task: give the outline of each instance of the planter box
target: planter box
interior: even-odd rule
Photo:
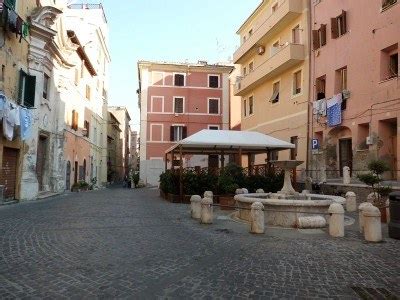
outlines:
[[[235,203],[234,196],[232,195],[225,195],[223,196],[219,196],[219,202],[221,211],[222,210],[234,210]]]
[[[167,200],[172,203],[181,203],[180,196],[181,195],[177,195],[168,193],[167,196]]]

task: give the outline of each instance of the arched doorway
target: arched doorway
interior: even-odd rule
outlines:
[[[351,171],[353,167],[353,152],[352,148],[353,146],[352,137],[352,133],[349,128],[344,126],[340,126],[332,129],[328,134],[328,144],[335,147],[332,152],[332,157],[327,157],[328,164],[329,166],[329,160],[333,161],[337,170],[338,169],[338,174],[341,178],[343,175],[343,168],[346,166],[350,167]]]

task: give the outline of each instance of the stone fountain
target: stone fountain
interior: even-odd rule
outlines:
[[[276,193],[266,193],[244,194],[235,196],[238,207],[243,208],[238,210],[237,217],[246,221],[250,221],[250,213],[251,205],[255,202],[261,202],[265,208],[265,223],[270,226],[289,227],[299,227],[302,222],[302,228],[308,228],[303,223],[304,218],[313,219],[319,218],[326,222],[318,222],[322,225],[318,226],[323,227],[329,221],[328,212],[329,206],[333,203],[345,204],[346,200],[342,197],[327,195],[323,195],[307,193],[301,193],[296,192],[291,183],[291,171],[304,162],[290,160],[286,161],[277,161],[271,162],[276,166],[281,168],[285,171],[284,184],[282,190]],[[310,227],[319,227],[314,224]]]

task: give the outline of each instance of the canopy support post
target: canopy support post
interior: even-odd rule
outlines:
[[[168,153],[165,153],[165,171],[167,171],[167,165],[168,157]]]
[[[243,148],[239,147],[238,152],[237,164],[240,166],[242,166],[242,149]]]
[[[171,153],[171,171],[175,170],[174,169],[174,150],[172,150]]]
[[[180,163],[179,172],[179,176],[180,194],[180,202],[183,203],[183,170],[183,164],[182,145],[180,145],[179,148]]]
[[[247,154],[248,160],[248,173],[249,175],[253,175],[253,171],[252,166],[253,166],[252,161],[252,154],[250,153]]]
[[[220,157],[221,163],[221,170],[224,170],[225,160],[224,151],[222,151],[221,154],[221,159]]]

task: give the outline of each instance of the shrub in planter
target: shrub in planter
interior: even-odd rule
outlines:
[[[131,181],[133,181],[135,189],[136,188],[138,187],[138,185],[140,178],[139,173],[135,173],[131,175]]]
[[[166,194],[179,195],[179,175],[172,172],[171,170],[167,170],[167,171],[161,174],[160,177],[160,189]]]

